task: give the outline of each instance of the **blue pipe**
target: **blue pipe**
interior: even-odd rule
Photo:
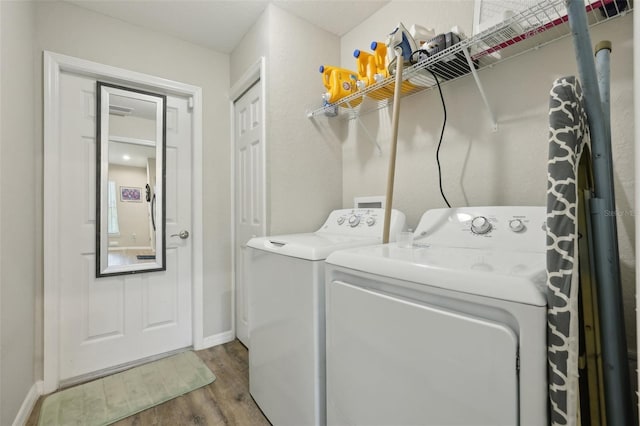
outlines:
[[[595,192],[590,205],[592,216],[596,275],[600,322],[607,424],[612,426],[636,424],[633,416],[622,297],[618,249],[613,170],[611,150],[611,134],[608,116],[609,79],[599,88],[588,27],[584,0],[565,0],[574,43],[579,74],[584,94],[584,102],[591,134],[591,147]],[[604,111],[601,90],[605,98],[607,112]],[[601,71],[608,67],[608,62],[605,66],[601,64]]]

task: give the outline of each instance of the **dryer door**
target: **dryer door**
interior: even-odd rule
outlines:
[[[327,424],[408,425],[518,425],[518,404],[517,337],[513,330],[502,324],[410,300],[375,292],[339,281],[332,281],[327,288]]]

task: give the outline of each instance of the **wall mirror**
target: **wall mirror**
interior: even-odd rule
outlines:
[[[97,82],[97,158],[96,277],[165,270],[165,161],[166,139],[166,96],[101,82]]]

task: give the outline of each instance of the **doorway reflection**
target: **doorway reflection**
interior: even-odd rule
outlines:
[[[117,141],[112,137],[109,143],[109,168],[108,177],[109,189],[108,228],[109,266],[115,266],[144,263],[155,260],[155,214],[157,198],[155,192],[155,186],[149,183],[155,181],[156,169],[155,152],[154,147]]]

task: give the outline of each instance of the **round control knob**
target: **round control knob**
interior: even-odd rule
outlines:
[[[509,228],[514,232],[520,232],[524,230],[525,226],[521,219],[514,219],[510,221],[509,222]]]
[[[373,217],[368,217],[366,220],[366,224],[369,226],[373,226],[376,222],[376,219]]]
[[[339,217],[337,220],[338,225],[342,225],[344,223],[345,219],[344,217]]]
[[[489,232],[492,228],[491,224],[487,218],[482,216],[479,216],[472,219],[471,224],[471,231],[476,234],[485,234]]]
[[[349,221],[348,222],[351,227],[356,227],[360,222],[360,217],[355,215],[352,215],[349,219]]]

